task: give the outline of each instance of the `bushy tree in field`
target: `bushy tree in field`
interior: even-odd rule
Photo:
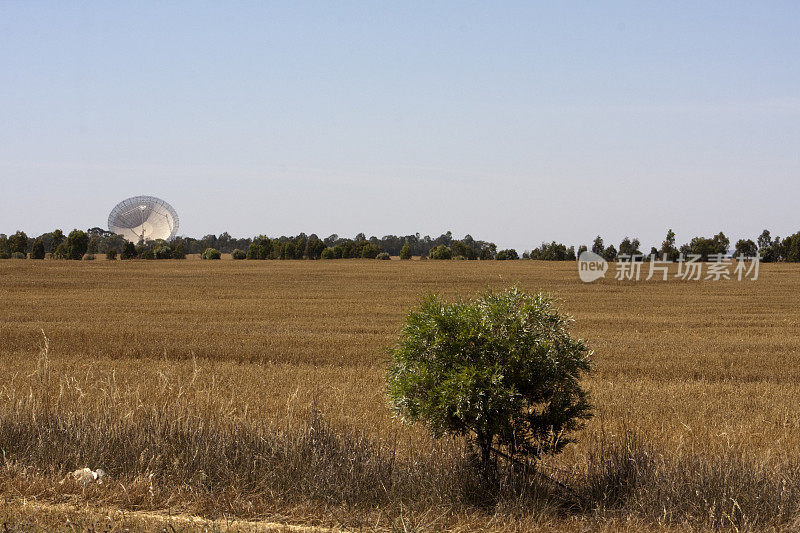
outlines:
[[[17,251],[10,253],[10,258],[15,259],[26,259],[26,254],[21,252],[15,252]]]
[[[379,247],[372,243],[367,243],[362,246],[361,257],[368,259],[372,259],[376,258],[381,251]]]
[[[12,235],[7,238],[7,251],[11,254],[18,252],[18,253],[27,254],[28,244],[29,240],[26,234],[22,231],[17,231]]]
[[[754,257],[758,252],[758,247],[755,242],[749,239],[741,239],[737,241],[735,246],[734,255],[736,257],[742,255],[746,257]]]
[[[671,261],[676,261],[679,257],[679,251],[675,245],[675,234],[673,230],[669,229],[667,233],[666,237],[662,244],[660,252],[662,258],[666,257],[666,260]]]
[[[716,254],[727,254],[730,242],[731,241],[721,232],[712,238],[698,237],[693,238],[689,243],[682,246],[680,251],[685,255],[693,254],[700,255],[700,261],[708,261],[709,255]]]
[[[156,259],[171,259],[173,256],[173,250],[166,242],[162,241],[162,242],[157,243],[153,249],[153,253]]]
[[[570,319],[560,314],[549,297],[542,294],[528,295],[516,287],[499,293],[489,292],[473,300],[446,303],[436,296],[430,296],[408,314],[398,342],[390,351],[392,361],[387,374],[387,393],[394,411],[406,422],[421,422],[436,436],[466,435],[478,450],[482,467],[488,472],[499,457],[533,464],[541,454],[558,452],[572,440],[572,435],[591,415],[590,399],[578,380],[589,370],[591,353],[582,341],[569,334]]]
[[[106,259],[109,260],[116,260],[117,254],[117,250],[114,248],[109,248],[106,252]]]
[[[74,229],[68,236],[66,240],[67,250],[67,258],[74,260],[81,260],[87,251],[89,239],[88,235],[84,232],[82,230]]]
[[[241,260],[245,259],[247,255],[245,251],[239,249],[235,249],[231,252],[232,258],[232,259],[237,260]]]
[[[596,254],[602,256],[605,249],[604,244],[602,237],[599,234],[595,239],[592,246],[591,251]]]
[[[45,258],[45,250],[43,242],[41,239],[36,239],[33,244],[31,253],[30,258],[32,259],[41,260]]]
[[[213,248],[207,248],[202,252],[201,258],[207,260],[219,260],[221,257],[221,253],[217,250]]]
[[[52,257],[55,259],[67,259],[69,256],[69,248],[67,242],[61,242],[55,249],[52,253]]]
[[[400,251],[399,256],[401,260],[408,260],[412,258],[412,250],[410,244],[406,241]]]
[[[610,245],[603,251],[602,256],[605,260],[610,262],[615,260],[617,256],[617,251],[613,244]]]
[[[430,250],[429,254],[429,258],[433,260],[447,260],[452,259],[452,250],[447,246],[442,244]]]
[[[381,260],[390,260],[390,255],[386,252],[379,252],[381,253],[377,254],[376,259]]]
[[[137,252],[135,246],[132,242],[126,241],[120,256],[121,260],[126,260],[133,259],[137,257]]]
[[[619,251],[619,255],[623,255],[632,256],[641,254],[641,251],[639,250],[640,242],[638,238],[631,239],[626,236],[620,243]]]
[[[186,255],[183,244],[180,242],[178,242],[172,246],[172,259],[185,259]]]
[[[515,260],[519,259],[518,254],[515,249],[503,249],[505,250],[498,251],[495,257],[496,260]]]

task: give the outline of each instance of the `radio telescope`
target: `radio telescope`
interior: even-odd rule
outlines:
[[[122,235],[126,240],[136,243],[145,240],[155,240],[160,239],[169,240],[175,237],[179,224],[179,218],[175,210],[166,201],[150,196],[135,196],[122,201],[113,208],[108,219],[108,227],[111,232]]]

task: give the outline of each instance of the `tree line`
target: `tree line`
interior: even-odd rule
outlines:
[[[112,259],[182,259],[188,254],[201,254],[202,258],[215,259],[222,253],[229,253],[236,259],[343,259],[354,258],[387,259],[394,255],[406,260],[414,256],[436,260],[462,259],[467,260],[515,260],[521,257],[515,249],[498,249],[494,243],[475,239],[469,235],[457,240],[449,231],[435,238],[418,234],[401,236],[366,237],[363,232],[350,239],[334,234],[324,238],[301,233],[296,236],[236,238],[225,232],[218,236],[211,234],[198,239],[190,237],[177,237],[169,242],[161,240],[131,243],[121,236],[95,226],[85,231],[75,229],[66,236],[60,228],[31,239],[22,230],[10,235],[0,234],[0,258],[20,258],[43,259],[49,254],[52,259],[93,259],[96,254],[103,254]],[[584,251],[589,249],[609,261],[631,257],[652,255],[675,262],[680,256],[698,255],[702,262],[716,256],[760,256],[763,262],[800,262],[800,231],[785,238],[773,237],[766,228],[756,239],[739,239],[731,249],[731,241],[721,232],[710,237],[698,236],[677,247],[675,233],[670,229],[661,245],[644,252],[639,239],[626,237],[617,245],[607,245],[599,234],[591,245],[569,246],[555,241],[545,243],[521,255],[522,259],[553,261],[574,261]]]

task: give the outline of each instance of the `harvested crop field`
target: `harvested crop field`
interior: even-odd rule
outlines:
[[[573,262],[503,261],[40,261],[0,260],[0,439],[5,461],[0,477],[0,490],[12,503],[26,497],[53,503],[158,511],[169,508],[210,518],[225,516],[294,524],[386,529],[411,522],[421,529],[631,528],[786,528],[800,515],[800,305],[800,266],[762,265],[758,281],[662,281],[581,283]],[[452,298],[512,285],[551,293],[575,320],[574,331],[594,349],[595,370],[587,382],[596,411],[577,443],[542,467],[559,484],[532,489],[504,488],[496,498],[487,500],[473,483],[464,465],[468,453],[460,441],[432,441],[421,428],[407,427],[392,418],[382,389],[388,347],[397,337],[405,313],[430,291]],[[82,486],[63,476],[82,466],[103,467],[110,475],[103,485]]]

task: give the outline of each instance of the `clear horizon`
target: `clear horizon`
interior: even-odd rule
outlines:
[[[318,234],[356,235],[467,234],[522,251],[553,240],[570,245],[590,244],[597,234],[616,246],[624,236],[638,237],[644,247],[657,246],[671,227],[679,244],[723,231],[730,239],[756,238],[765,227],[781,238],[800,230],[795,204],[800,192],[800,4],[791,2],[657,3],[405,3],[401,5],[233,2],[102,4],[8,1],[0,5],[0,233],[23,229],[30,237],[55,229],[106,227],[108,214],[119,201],[138,194],[162,197],[178,211],[182,235],[196,237],[228,231],[232,236]]]

